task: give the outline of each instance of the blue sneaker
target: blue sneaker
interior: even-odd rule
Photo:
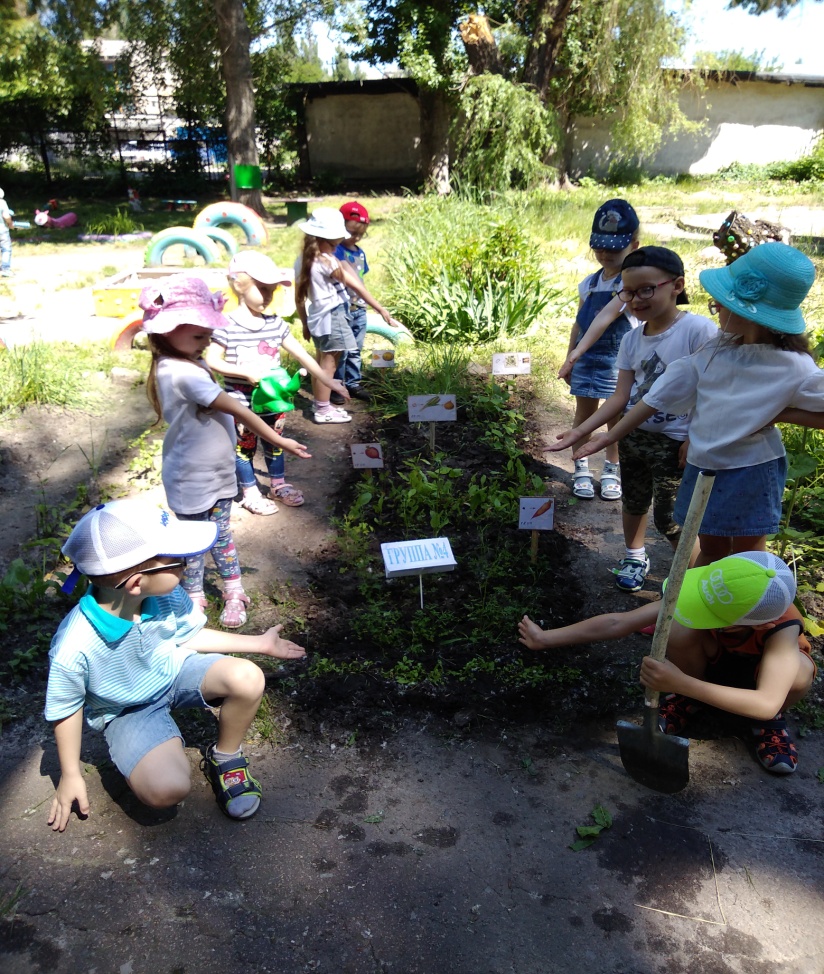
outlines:
[[[616,586],[623,591],[634,592],[641,590],[644,586],[646,577],[651,567],[650,557],[646,556],[643,560],[627,558],[620,560],[618,568],[612,570],[616,577]]]

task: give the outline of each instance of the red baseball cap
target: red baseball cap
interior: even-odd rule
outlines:
[[[350,201],[345,203],[340,207],[340,211],[345,220],[349,220],[365,224],[369,224],[369,213],[363,205],[355,201]]]

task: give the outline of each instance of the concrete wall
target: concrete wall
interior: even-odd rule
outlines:
[[[415,179],[418,171],[420,152],[420,116],[417,98],[406,91],[393,91],[374,95],[366,93],[316,95],[307,100],[305,111],[309,156],[313,178],[325,173],[353,179],[374,179],[378,181],[402,182]]]
[[[807,154],[824,127],[824,88],[818,78],[806,84],[796,79],[792,84],[785,78],[783,83],[754,80],[727,82],[709,82],[703,94],[690,89],[683,92],[680,99],[681,107],[687,118],[705,122],[701,132],[668,137],[652,160],[645,161],[644,168],[655,174],[703,174],[714,173],[734,162],[760,164],[798,159]],[[574,170],[578,174],[602,175],[608,167],[610,159],[608,128],[601,119],[576,119]]]

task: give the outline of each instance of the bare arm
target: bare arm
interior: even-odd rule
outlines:
[[[282,349],[298,361],[310,374],[324,385],[337,392],[346,399],[351,398],[344,383],[339,380],[328,377],[319,366],[316,359],[311,356],[299,342],[290,335],[283,340]]]
[[[559,377],[563,378],[570,373],[574,365],[603,335],[608,328],[626,308],[626,303],[615,296],[595,317],[578,343],[574,347],[570,346],[566,360],[559,373]]]
[[[264,368],[260,372],[252,371],[240,364],[229,364],[225,359],[225,347],[213,340],[201,356],[212,370],[230,378],[235,378],[255,386],[268,370]]]
[[[816,428],[820,429],[824,428],[824,412],[817,412],[789,407],[783,410],[773,421],[773,423],[787,423],[810,428]]]
[[[238,420],[249,430],[263,439],[286,451],[302,458],[310,458],[311,454],[307,450],[306,446],[290,438],[283,437],[276,433],[257,415],[225,392],[221,392],[211,403],[209,407],[230,415]]]
[[[657,410],[648,406],[641,400],[610,430],[592,437],[588,442],[576,450],[573,455],[574,459],[579,459],[593,454],[618,441],[655,414]]]
[[[300,658],[305,656],[305,649],[290,640],[283,639],[280,635],[283,625],[278,625],[259,635],[243,635],[206,628],[202,629],[186,643],[187,647],[201,653],[221,653],[266,655],[282,659]]]
[[[392,318],[388,311],[372,296],[356,273],[352,272],[346,265],[342,263],[341,268],[343,282],[346,287],[357,294],[379,314],[381,315],[388,324],[392,324]]]
[[[73,804],[76,800],[81,815],[89,815],[89,804],[87,792],[80,765],[80,754],[83,720],[83,708],[81,707],[72,715],[54,723],[54,731],[61,771],[61,775],[51,807],[47,823],[55,831],[64,831],[68,824]]]
[[[798,648],[798,630],[793,626],[780,629],[770,638],[765,647],[758,673],[755,690],[723,686],[687,675],[670,661],[657,662],[648,657],[643,658],[641,669],[641,682],[649,688],[663,692],[679,693],[725,711],[755,720],[770,720],[781,710],[797,677],[802,654]]]
[[[602,614],[565,627],[552,630],[542,630],[525,615],[519,625],[519,642],[533,650],[553,649],[568,646],[620,638],[635,632],[656,622],[660,606],[659,602],[651,602],[627,612]]]
[[[630,396],[634,379],[633,371],[620,369],[615,393],[606,400],[593,415],[583,422],[579,426],[558,435],[555,443],[549,445],[545,448],[551,452],[556,452],[573,446],[620,413],[625,408]]]

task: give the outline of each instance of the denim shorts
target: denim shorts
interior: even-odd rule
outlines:
[[[182,734],[171,716],[172,709],[204,709],[208,706],[201,693],[200,687],[207,672],[215,662],[226,657],[215,653],[194,653],[186,658],[172,686],[158,700],[128,708],[107,723],[104,733],[112,761],[124,777],[129,778],[139,761],[156,747],[174,738],[182,738]]]
[[[358,352],[358,345],[349,320],[346,305],[342,304],[331,311],[331,332],[327,335],[317,337],[313,335],[313,341],[317,350],[324,353],[343,352]]]
[[[584,354],[574,365],[570,377],[570,393],[579,398],[606,399],[615,393],[618,374],[615,354],[595,355],[591,351]]]
[[[699,533],[712,536],[729,537],[758,537],[776,533],[780,526],[783,493],[786,478],[787,462],[785,456],[761,464],[717,472]],[[687,462],[675,506],[674,519],[683,526],[699,469]]]

